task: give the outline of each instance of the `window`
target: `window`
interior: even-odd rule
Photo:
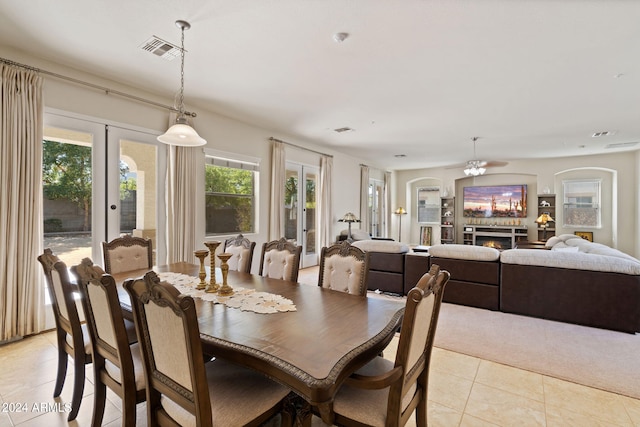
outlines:
[[[257,162],[246,162],[207,155],[206,160],[205,183],[206,235],[246,233],[251,233],[255,232],[256,204],[256,187],[258,166]]]
[[[563,214],[564,226],[569,227],[582,227],[601,228],[601,211],[600,207],[601,193],[601,180],[596,179],[590,180],[577,180],[563,181],[563,187],[564,207]]]
[[[369,234],[373,237],[382,237],[383,227],[383,212],[384,182],[379,180],[370,179],[368,189],[368,214],[370,219],[369,230]]]
[[[418,188],[417,192],[418,210],[418,223],[439,223],[440,219],[440,187],[426,187],[424,188]]]

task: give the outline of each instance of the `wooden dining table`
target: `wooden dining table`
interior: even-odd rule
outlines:
[[[229,271],[228,282],[232,287],[250,289],[279,295],[292,301],[296,307],[295,311],[261,314],[194,298],[204,353],[230,360],[261,372],[290,388],[307,403],[307,410],[301,410],[306,421],[302,424],[310,423],[309,404],[319,409],[323,421],[333,425],[332,406],[334,397],[340,386],[348,376],[380,353],[389,343],[400,325],[405,305],[403,301],[356,296],[311,285],[302,284],[245,273]],[[187,263],[177,263],[165,266],[154,267],[154,271],[180,273],[197,277],[199,266]],[[146,271],[141,270],[113,275],[119,285],[129,278],[143,276]],[[129,295],[120,285],[119,296],[123,308],[131,310]]]

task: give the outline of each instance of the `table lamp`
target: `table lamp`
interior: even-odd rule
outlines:
[[[339,219],[338,222],[344,222],[348,223],[348,233],[347,240],[350,244],[353,240],[351,232],[351,224],[355,222],[361,222],[352,212],[348,212],[342,217],[344,218]]]
[[[401,224],[402,216],[408,213],[407,212],[403,207],[402,207],[400,207],[396,209],[394,213],[395,214],[399,216],[399,236],[398,240],[400,243],[401,239]]]
[[[542,240],[546,242],[546,232],[549,225],[548,223],[550,222],[554,222],[555,221],[550,215],[548,212],[544,212],[534,221],[539,224],[539,227],[543,229],[543,236]]]

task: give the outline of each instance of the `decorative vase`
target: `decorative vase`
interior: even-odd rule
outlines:
[[[227,261],[233,255],[229,253],[222,253],[217,256],[221,261],[221,269],[223,281],[222,285],[218,291],[218,295],[224,296],[228,296],[233,294],[234,292],[232,287],[228,285],[227,280],[229,268]]]
[[[194,255],[199,259],[200,263],[199,277],[200,281],[196,288],[196,289],[200,290],[205,289],[206,285],[205,279],[206,277],[206,272],[204,264],[204,260],[209,253],[207,250],[195,250]]]
[[[220,286],[216,282],[215,254],[217,247],[222,243],[219,241],[209,241],[204,243],[209,250],[210,262],[210,279],[209,283],[206,287],[205,292],[214,293],[218,291]]]

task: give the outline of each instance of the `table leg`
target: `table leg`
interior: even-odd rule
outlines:
[[[328,425],[333,425],[335,420],[333,409],[333,401],[319,404],[318,407],[321,417],[324,423]]]
[[[295,413],[295,420],[294,425],[297,427],[311,427],[313,412],[308,401],[307,401],[295,393],[291,393],[285,400],[285,412],[291,413]],[[333,415],[333,402],[327,402],[318,406],[323,422],[328,425],[333,425],[334,418]]]

